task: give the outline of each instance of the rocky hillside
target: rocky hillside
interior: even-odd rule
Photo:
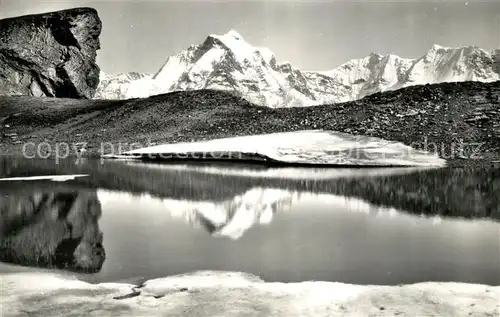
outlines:
[[[177,91],[186,91],[204,89],[214,89],[234,92],[252,103],[273,108],[307,106],[356,100],[371,94],[416,85],[450,82],[476,81],[489,82],[500,79],[498,70],[495,65],[500,62],[495,54],[473,46],[450,48],[435,45],[421,57],[416,59],[406,59],[392,54],[382,55],[373,53],[366,57],[352,60],[332,70],[321,72],[302,71],[285,62],[280,63],[270,49],[253,46],[244,40],[240,34],[233,30],[223,35],[209,35],[202,44],[191,46],[184,51],[169,57],[155,75],[138,78],[132,73],[127,79],[121,74],[114,79],[102,81],[98,89],[97,99],[123,99],[148,96]]]
[[[273,109],[254,105],[241,98],[225,92],[210,90],[171,93],[143,99],[119,100],[92,100],[86,101],[63,99],[17,97],[0,97],[0,132],[2,136],[0,150],[4,154],[20,154],[24,142],[67,142],[81,146],[94,153],[100,153],[102,142],[122,143],[121,151],[162,143],[211,139],[241,135],[316,129],[332,130],[359,135],[368,135],[402,142],[420,149],[436,151],[444,158],[455,159],[487,157],[497,161],[500,154],[500,81],[492,83],[469,82],[416,86],[369,96],[358,101],[323,106]],[[108,153],[114,149],[107,147],[103,152]]]
[[[19,95],[76,98],[92,98],[99,83],[99,68],[96,64],[96,52],[100,47],[99,37],[101,32],[101,21],[96,11],[90,8],[78,8],[55,12],[11,18],[0,20],[0,95]]]

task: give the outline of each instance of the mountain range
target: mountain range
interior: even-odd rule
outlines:
[[[209,35],[201,45],[193,45],[176,55],[170,56],[159,70],[154,75],[137,73],[101,74],[101,80],[94,99],[118,99],[141,98],[176,91],[211,89],[231,91],[253,103],[273,108],[286,107],[308,106],[357,100],[374,93],[397,89],[408,86],[449,82],[477,81],[490,82],[499,80],[500,51],[490,52],[474,46],[451,48],[435,45],[421,57],[414,59],[402,58],[393,54],[383,55],[373,53],[366,57],[349,61],[332,70],[322,71],[302,71],[294,67],[289,62],[278,63],[274,54],[267,48],[255,47],[245,41],[238,32],[232,30],[223,35]]]

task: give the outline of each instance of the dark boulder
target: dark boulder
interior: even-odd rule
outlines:
[[[77,8],[61,11],[4,19],[0,20],[0,95],[19,95],[42,96],[66,98],[92,98],[98,85],[100,69],[96,64],[96,52],[100,47],[99,37],[101,32],[102,24],[96,10],[91,8]]]

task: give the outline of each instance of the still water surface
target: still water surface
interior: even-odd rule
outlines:
[[[427,281],[456,281],[500,285],[500,234],[498,194],[500,176],[496,170],[437,169],[433,170],[388,169],[265,169],[254,166],[183,164],[158,164],[87,161],[79,164],[69,161],[56,165],[51,161],[5,160],[1,162],[0,177],[21,177],[47,175],[82,174],[86,176],[60,182],[44,180],[0,181],[1,237],[0,255],[5,263],[0,265],[0,271],[26,270],[16,265],[53,267],[78,271],[83,267],[90,270],[73,273],[82,279],[93,282],[143,279],[200,270],[227,270],[253,273],[269,281],[295,281],[316,280],[366,284],[394,284]]]

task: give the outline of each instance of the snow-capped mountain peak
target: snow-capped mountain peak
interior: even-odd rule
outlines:
[[[131,94],[129,90],[132,83],[136,83],[142,81],[150,79],[151,75],[147,74],[134,72],[109,74],[104,72],[101,69],[100,76],[100,82],[95,96],[93,97],[96,99],[123,99],[123,96],[127,96]]]
[[[274,54],[268,48],[256,47],[251,45],[237,32],[233,30],[223,35],[209,35],[201,45],[192,46],[185,51],[168,58],[166,62],[153,77],[148,93],[149,95],[181,90],[214,89],[234,91],[252,102],[273,107],[296,105],[302,105],[307,101],[307,97],[293,87],[296,76],[304,84],[303,76],[290,66],[282,68],[277,65]],[[144,95],[138,92],[138,95],[130,95],[125,97],[140,97]],[[142,86],[144,81],[136,84]]]
[[[209,37],[212,37],[217,38],[223,41],[225,40],[228,41],[244,41],[244,40],[240,33],[233,29],[231,29],[226,33],[222,35],[214,34],[210,34]]]
[[[265,62],[269,63],[274,57],[274,55],[270,49],[263,47],[257,47],[253,46],[244,40],[244,39],[236,30],[231,30],[225,34],[221,35],[213,34],[209,35],[202,45],[205,49],[211,49],[216,48],[225,50],[227,53],[231,53],[237,61],[243,63],[247,60],[255,59],[256,55],[260,55],[259,57],[263,58]]]
[[[422,57],[414,61],[407,77],[407,85],[447,82],[476,81],[494,81],[499,79],[499,74],[495,72],[492,67],[496,58],[486,51],[475,46],[465,46],[457,48],[444,47],[439,45],[433,45],[433,47]]]
[[[108,99],[135,98],[176,91],[207,89],[214,89],[231,91],[256,104],[272,107],[306,106],[355,100],[377,92],[397,89],[408,86],[432,83],[466,81],[495,81],[500,79],[498,70],[494,65],[500,63],[495,55],[475,46],[467,46],[452,48],[435,44],[419,58],[414,59],[404,58],[394,54],[385,55],[377,53],[372,53],[365,57],[351,60],[332,70],[319,72],[301,71],[288,62],[278,64],[271,49],[251,45],[235,29],[221,35],[209,34],[201,44],[189,46],[185,51],[170,56],[154,76],[141,74],[128,76],[120,75],[103,75],[95,98]]]
[[[431,50],[437,50],[444,49],[445,47],[438,44],[433,44],[431,48]]]

